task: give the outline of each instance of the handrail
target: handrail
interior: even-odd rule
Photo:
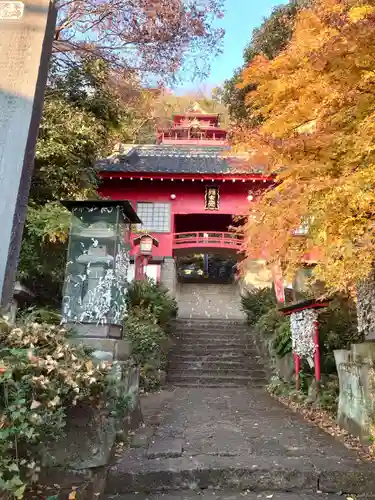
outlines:
[[[176,248],[180,248],[184,246],[190,247],[191,246],[212,246],[224,248],[241,248],[243,237],[239,234],[231,232],[205,231],[199,232],[192,232],[174,233],[173,238],[173,246]]]

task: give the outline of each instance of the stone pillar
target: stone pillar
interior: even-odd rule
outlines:
[[[49,0],[38,0],[12,1],[2,0],[0,4],[0,211],[1,227],[0,266],[0,291],[1,305],[6,307],[11,300],[27,206],[37,136],[42,108],[49,61],[52,45],[57,12]]]
[[[160,280],[163,285],[169,289],[170,294],[174,297],[176,296],[176,287],[177,281],[176,268],[176,264],[174,258],[170,257],[166,257],[161,267],[161,275]]]
[[[357,286],[357,307],[358,329],[359,333],[363,334],[366,340],[375,340],[375,270],[373,270],[368,277]]]
[[[374,426],[375,416],[375,342],[365,342],[360,344],[353,344],[350,350],[335,350],[334,352],[340,387],[337,420],[339,425],[366,442],[375,438],[375,430]]]

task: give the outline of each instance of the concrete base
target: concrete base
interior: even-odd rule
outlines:
[[[77,335],[81,337],[109,338],[121,339],[122,335],[122,326],[110,324],[100,325],[89,323],[68,323],[66,327],[72,328]]]
[[[75,470],[81,470],[102,467],[109,463],[117,435],[126,433],[137,428],[142,420],[138,396],[139,388],[139,371],[138,367],[128,368],[125,363],[121,363],[114,365],[119,384],[111,402],[118,398],[130,397],[130,407],[125,413],[121,414],[117,408],[114,414],[106,408],[98,409],[90,403],[80,403],[76,406],[67,409],[67,422],[64,439],[50,443],[48,451],[44,456],[44,467],[64,467]]]
[[[120,340],[105,338],[75,337],[68,339],[68,343],[76,345],[79,344],[83,344],[93,349],[93,357],[108,361],[124,361],[130,358],[132,351],[132,346],[130,341],[126,340]],[[106,355],[104,359],[103,355]]]

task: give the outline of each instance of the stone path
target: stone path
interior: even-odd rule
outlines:
[[[178,316],[181,318],[205,318],[245,320],[245,316],[241,309],[241,301],[240,288],[237,283],[233,284],[224,284],[202,283],[197,284],[191,283],[178,283],[176,292],[176,296],[178,304]]]
[[[281,405],[260,388],[179,388],[167,390],[142,399],[146,427],[137,432],[133,443],[138,446],[123,453],[109,471],[107,486],[108,498],[131,498],[128,494],[144,491],[149,499],[184,500],[196,497],[196,492],[203,492],[206,499],[236,500],[246,496],[251,500],[257,498],[272,498],[276,500],[312,499],[321,498],[325,493],[334,494],[341,492],[349,494],[362,494],[375,493],[375,476],[373,466],[361,463],[354,453],[346,449],[343,445]]]
[[[198,500],[256,500],[261,499],[265,500],[269,499],[276,500],[339,500],[344,500],[349,497],[343,495],[318,493],[313,494],[305,493],[274,493],[242,492],[220,492],[208,491],[203,493],[185,492],[162,493],[152,494],[134,494],[118,495],[111,497],[114,500]]]

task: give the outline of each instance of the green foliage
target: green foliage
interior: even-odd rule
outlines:
[[[242,295],[241,299],[242,307],[243,311],[246,313],[248,322],[252,324],[256,323],[260,318],[264,314],[276,306],[276,302],[275,295],[273,289],[267,288],[261,289],[256,289],[249,291]]]
[[[334,358],[333,351],[337,349],[350,349],[351,344],[356,343],[364,342],[364,336],[358,333],[356,307],[352,300],[342,296],[338,295],[330,302],[328,307],[319,313],[319,340],[321,351],[321,356],[322,370],[326,373],[336,373],[336,364]]]
[[[169,343],[166,331],[170,320],[177,314],[177,305],[175,299],[169,296],[167,289],[157,284],[152,280],[148,279],[143,281],[134,281],[130,284],[127,297],[129,313],[124,323],[124,328],[127,336],[132,342],[135,361],[140,365],[140,384],[143,389],[149,391],[156,390],[160,385],[162,376],[166,366]]]
[[[28,323],[15,327],[2,320],[0,327],[0,490],[11,493],[17,498],[22,498],[27,485],[37,481],[43,456],[46,452],[46,445],[49,441],[62,438],[66,422],[66,408],[79,402],[85,402],[99,406],[117,404],[117,400],[113,397],[117,392],[116,383],[109,363],[94,364],[88,352],[81,346],[69,346],[66,342],[66,332],[61,327],[46,324]],[[108,411],[114,410],[108,406]]]
[[[288,398],[291,402],[313,410],[322,409],[334,415],[336,415],[339,392],[339,384],[338,377],[334,375],[323,375],[319,388],[319,392],[316,394],[316,385],[312,375],[301,371],[301,390],[297,391],[294,382],[287,382],[277,377],[273,377],[267,388],[270,393],[276,396]]]
[[[151,279],[147,279],[142,281],[133,281],[129,286],[127,295],[128,307],[131,310],[137,307],[149,311],[152,316],[156,319],[157,323],[163,327],[167,326],[171,318],[176,316],[177,312],[177,304],[175,299],[168,294],[168,290]]]
[[[19,311],[17,317],[17,324],[26,325],[30,323],[39,323],[53,325],[57,325],[61,324],[61,316],[59,312],[53,309],[47,308],[38,308],[33,306],[26,309]]]
[[[292,342],[289,319],[279,315],[280,317],[279,325],[275,328],[275,336],[272,342],[272,347],[277,357],[282,358],[287,354],[292,351]]]
[[[332,413],[336,414],[339,395],[339,381],[337,375],[329,375],[322,378],[319,389],[318,402],[321,407]]]
[[[256,329],[265,337],[272,336],[277,329],[280,325],[285,319],[276,308],[277,307],[273,307],[267,310],[259,319],[256,323]]]
[[[125,325],[127,337],[132,341],[133,349],[133,356],[136,362],[141,365],[145,363],[150,359],[158,359],[161,357],[162,345],[167,339],[165,332],[158,323],[154,315],[146,309],[146,310],[139,307],[135,307],[125,320]]]
[[[155,390],[159,387],[161,370],[166,366],[166,350],[168,338],[164,330],[158,323],[154,315],[149,310],[144,309],[140,306],[136,306],[132,310],[124,322],[124,329],[129,340],[131,340],[133,349],[132,353],[136,363],[140,365],[140,387],[147,391]]]
[[[350,348],[351,344],[364,341],[363,335],[358,333],[356,307],[354,303],[351,299],[341,296],[336,296],[329,304],[329,306],[319,314],[319,340],[322,347],[327,351],[331,351],[337,349],[346,349]]]
[[[140,92],[135,91],[125,96],[113,82],[112,75],[107,65],[101,60],[90,59],[81,64],[75,64],[66,72],[61,72],[61,68],[54,63],[51,69],[45,95],[44,109],[36,148],[35,165],[31,186],[28,211],[21,251],[18,278],[35,294],[38,304],[57,306],[60,302],[66,255],[66,243],[71,215],[59,202],[63,199],[84,199],[97,197],[97,179],[95,164],[99,158],[104,157],[112,152],[113,145],[120,140],[132,142],[135,131],[144,121],[148,110],[141,107],[140,102],[143,98]]]

